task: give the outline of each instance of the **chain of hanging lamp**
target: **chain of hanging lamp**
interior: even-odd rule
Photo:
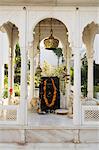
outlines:
[[[51,28],[50,33],[52,37],[53,35],[52,24],[52,17],[51,20]]]
[[[41,35],[40,28],[40,22],[39,24],[39,39],[38,48],[39,56],[38,65],[40,65],[40,39]]]
[[[67,52],[68,48],[66,43],[66,68],[65,66],[66,72],[66,83],[68,83],[70,79],[70,75],[68,74],[67,67],[67,61],[68,53]],[[67,34],[67,29],[66,32]]]

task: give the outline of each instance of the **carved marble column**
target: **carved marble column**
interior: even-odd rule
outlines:
[[[23,10],[24,12],[24,25],[20,27],[19,31],[20,35],[19,40],[21,52],[21,85],[20,98],[19,113],[18,112],[19,116],[19,124],[23,125],[27,125],[27,101],[28,95],[27,80],[27,68],[28,52],[28,31],[27,33],[28,24],[27,19],[28,21],[28,15],[26,7],[25,6]]]
[[[20,121],[19,119],[20,124],[27,124],[27,99],[28,95],[27,82],[27,51],[25,47],[21,47],[21,84],[20,99],[20,104],[19,113],[20,117],[19,115],[20,119],[19,117]]]
[[[93,57],[88,57],[87,61],[88,59],[88,93],[87,97],[90,99],[91,98],[92,100],[93,96]]]
[[[73,121],[75,125],[77,125],[81,124],[81,70],[80,55],[80,48],[78,47],[76,47],[74,51],[75,51],[74,56],[74,92],[73,107]]]
[[[34,96],[34,55],[33,50],[32,48],[30,55],[30,88],[29,101],[29,103]]]
[[[67,90],[66,96],[67,94],[66,103],[66,107],[69,108],[70,96],[70,83],[71,85],[70,80],[70,76],[67,76],[67,80],[68,78],[66,86]],[[67,53],[67,75],[70,75],[70,58],[71,60],[70,56],[71,58],[70,54],[71,56],[70,52],[71,54],[71,50],[68,46]]]
[[[72,48],[74,55],[74,92],[73,107],[73,123],[76,125],[80,125],[81,123],[81,63],[80,52],[82,41],[81,33],[80,24],[80,15],[79,8],[76,8],[75,13],[75,26],[73,46]]]

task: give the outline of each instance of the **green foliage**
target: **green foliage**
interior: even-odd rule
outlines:
[[[15,96],[20,96],[20,89],[19,88],[21,76],[21,56],[19,44],[18,43],[16,44],[15,53],[14,68],[14,72],[15,70],[14,75],[14,81],[15,85],[14,86],[14,90]],[[4,84],[4,90],[3,97],[6,98],[8,97],[8,64],[5,64],[4,68],[5,68],[4,72],[5,70]]]
[[[4,99],[8,97],[8,88],[5,88],[3,93],[3,97]]]
[[[41,81],[41,76],[35,76],[34,80],[35,84],[35,87],[38,88]]]
[[[39,76],[35,75],[35,86],[38,87],[41,81],[41,77],[44,76],[56,76],[60,78],[61,75],[63,71],[64,67],[63,65],[60,66],[56,68],[52,67],[51,66],[47,61],[44,61],[43,65],[42,70],[41,76]]]
[[[88,96],[87,95],[87,83],[88,69],[88,65],[87,61],[86,54],[85,54],[82,60],[81,75],[81,83],[82,87],[81,90],[84,97]],[[97,64],[95,64],[95,60],[93,64],[94,68],[94,96],[95,98],[95,93],[98,92],[99,92],[99,84],[98,86],[99,82],[99,65]]]
[[[7,77],[8,75],[8,64],[4,64],[4,73]]]
[[[86,79],[84,83],[83,81],[83,85],[81,87],[81,91],[83,96],[86,97],[87,95],[87,84]]]
[[[6,86],[8,83],[8,76],[5,75],[4,78],[4,85]]]
[[[94,86],[94,88],[95,92],[99,92],[99,84],[98,86]]]
[[[42,68],[42,75],[45,76],[55,76],[60,77],[61,73],[63,72],[64,66],[63,65],[59,65],[61,66],[54,68],[56,67],[53,67],[46,61],[45,60]]]
[[[94,84],[95,86],[99,84],[99,64],[95,64],[95,60],[94,63]]]
[[[8,96],[8,64],[5,64],[4,67],[4,75],[5,73],[4,80],[4,87],[3,96],[2,94],[3,98],[7,98]]]
[[[8,76],[5,75],[4,78],[4,87],[3,98],[7,98],[8,96]]]
[[[61,57],[63,55],[62,52],[62,48],[55,48],[54,50],[53,48],[53,52],[58,56],[56,57]]]
[[[52,76],[56,76],[60,78],[61,75],[63,71],[64,67],[63,65],[62,65],[58,67],[53,69]]]
[[[38,88],[41,81],[42,74],[42,70],[40,66],[41,65],[38,65],[35,72],[35,78],[34,79],[35,87]]]
[[[15,85],[14,83],[14,90],[15,96],[20,96],[20,86],[21,72],[21,58],[20,47],[18,43],[16,44],[15,53],[15,68],[14,81]]]
[[[15,64],[14,65],[15,69],[14,82],[15,83],[16,83],[20,84],[21,74],[21,56],[19,44],[17,42],[15,50]]]
[[[57,56],[58,60],[58,64],[57,64],[59,67],[59,61],[60,57],[64,56],[63,55],[62,52],[62,48],[54,48],[56,49],[52,49],[56,56]]]
[[[4,81],[4,87],[3,98],[7,98],[8,96],[8,78],[5,74]],[[16,83],[15,85],[14,83],[14,90],[15,96],[20,96],[20,85]]]
[[[14,84],[14,90],[15,96],[20,96],[20,85],[18,84]]]
[[[96,97],[96,93],[99,92],[99,85],[95,85],[97,86],[94,86],[94,97]]]
[[[46,61],[44,61],[42,69],[42,75],[45,76],[51,76],[52,74],[52,69],[50,64]]]
[[[73,86],[74,82],[74,70],[72,66],[70,69],[70,75],[71,83]]]
[[[84,97],[88,96],[87,95],[87,77],[88,69],[88,65],[87,61],[86,54],[85,54],[82,60],[81,73],[81,91]]]

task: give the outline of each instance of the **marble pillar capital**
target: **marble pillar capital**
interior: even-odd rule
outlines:
[[[88,60],[91,59],[93,60],[94,56],[94,52],[90,52],[92,53],[87,53],[87,58]]]

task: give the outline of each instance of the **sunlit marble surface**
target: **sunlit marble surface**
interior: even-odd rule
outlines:
[[[30,125],[36,127],[68,127],[73,126],[73,119],[67,117],[67,115],[63,115],[51,114],[40,115],[40,114],[28,112],[29,113],[28,116],[28,125]]]
[[[74,134],[73,130],[51,130],[53,129],[44,130],[40,129],[42,130],[27,130],[26,133],[26,142],[31,143],[64,143],[69,142],[73,143],[74,138]]]
[[[60,144],[62,143],[51,144],[53,143],[48,144],[42,143],[43,144],[36,143],[38,144],[27,144],[23,145],[13,144],[0,144],[0,150],[99,150],[99,144],[94,144],[96,143],[90,144],[72,144],[68,143]]]
[[[0,143],[4,143],[2,142],[9,143],[36,143],[54,143],[52,144],[59,143],[63,144],[68,143],[72,143],[70,144],[77,143],[97,143],[98,145],[99,141],[99,127],[81,126],[77,126],[73,125],[73,119],[68,118],[67,115],[48,114],[44,115],[40,115],[36,113],[32,113],[28,114],[28,124],[24,126],[13,126],[15,125],[8,126],[4,126],[0,127]],[[85,149],[88,150],[88,147]],[[19,148],[20,150],[20,147]],[[1,150],[1,147],[0,149]]]

